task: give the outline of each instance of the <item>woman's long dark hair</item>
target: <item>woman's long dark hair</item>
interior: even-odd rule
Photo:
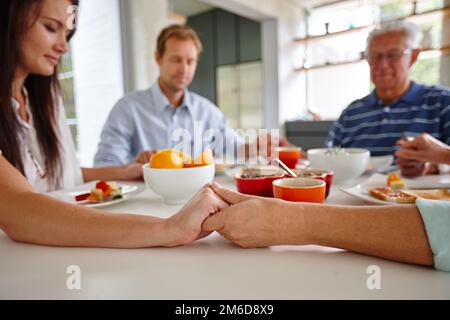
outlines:
[[[34,12],[36,20],[43,0],[0,0],[0,7],[0,137],[0,149],[4,157],[24,175],[24,166],[20,147],[19,135],[20,127],[11,101],[14,77],[21,55],[21,41],[30,26],[29,20]],[[61,151],[56,129],[57,105],[60,94],[60,89],[57,78],[57,68],[51,77],[30,74],[25,81],[25,87],[28,92],[28,98],[41,151],[45,159],[47,177],[54,188],[59,187],[62,174],[61,157]],[[73,5],[78,5],[78,0],[71,0]],[[69,36],[73,36],[74,30]]]

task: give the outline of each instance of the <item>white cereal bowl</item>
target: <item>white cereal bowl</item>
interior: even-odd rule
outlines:
[[[332,170],[334,173],[334,180],[338,182],[353,180],[361,176],[368,168],[370,157],[370,151],[366,149],[354,148],[341,149],[342,154],[335,154],[328,152],[331,149],[312,149],[307,152],[311,169],[317,170],[322,169]]]
[[[165,203],[171,205],[183,205],[199,191],[204,186],[213,181],[215,173],[215,166],[213,165],[192,168],[174,169],[154,169],[147,164],[143,166],[143,174],[146,185],[155,193],[163,198]]]

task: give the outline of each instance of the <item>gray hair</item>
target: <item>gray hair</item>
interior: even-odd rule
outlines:
[[[417,49],[420,43],[419,38],[421,33],[421,29],[417,25],[413,23],[400,20],[396,20],[398,21],[394,21],[383,23],[369,34],[367,41],[367,45],[366,50],[368,50],[374,38],[390,33],[397,32],[405,34],[407,44],[409,49]]]

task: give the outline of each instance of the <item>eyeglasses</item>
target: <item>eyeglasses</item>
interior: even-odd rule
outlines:
[[[395,62],[399,60],[400,60],[400,58],[404,56],[412,53],[412,49],[405,49],[403,50],[393,50],[389,51],[386,53],[380,53],[378,52],[374,53],[370,53],[370,52],[365,54],[365,59],[370,63],[379,63],[384,58],[386,58],[388,62]]]

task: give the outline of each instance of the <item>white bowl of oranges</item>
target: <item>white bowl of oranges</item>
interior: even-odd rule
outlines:
[[[155,193],[163,198],[166,204],[175,205],[180,205],[184,204],[204,186],[213,181],[215,174],[215,169],[212,151],[208,149],[193,161],[189,155],[180,151],[169,149],[159,151],[152,156],[150,162],[143,167],[143,174],[146,185]]]

